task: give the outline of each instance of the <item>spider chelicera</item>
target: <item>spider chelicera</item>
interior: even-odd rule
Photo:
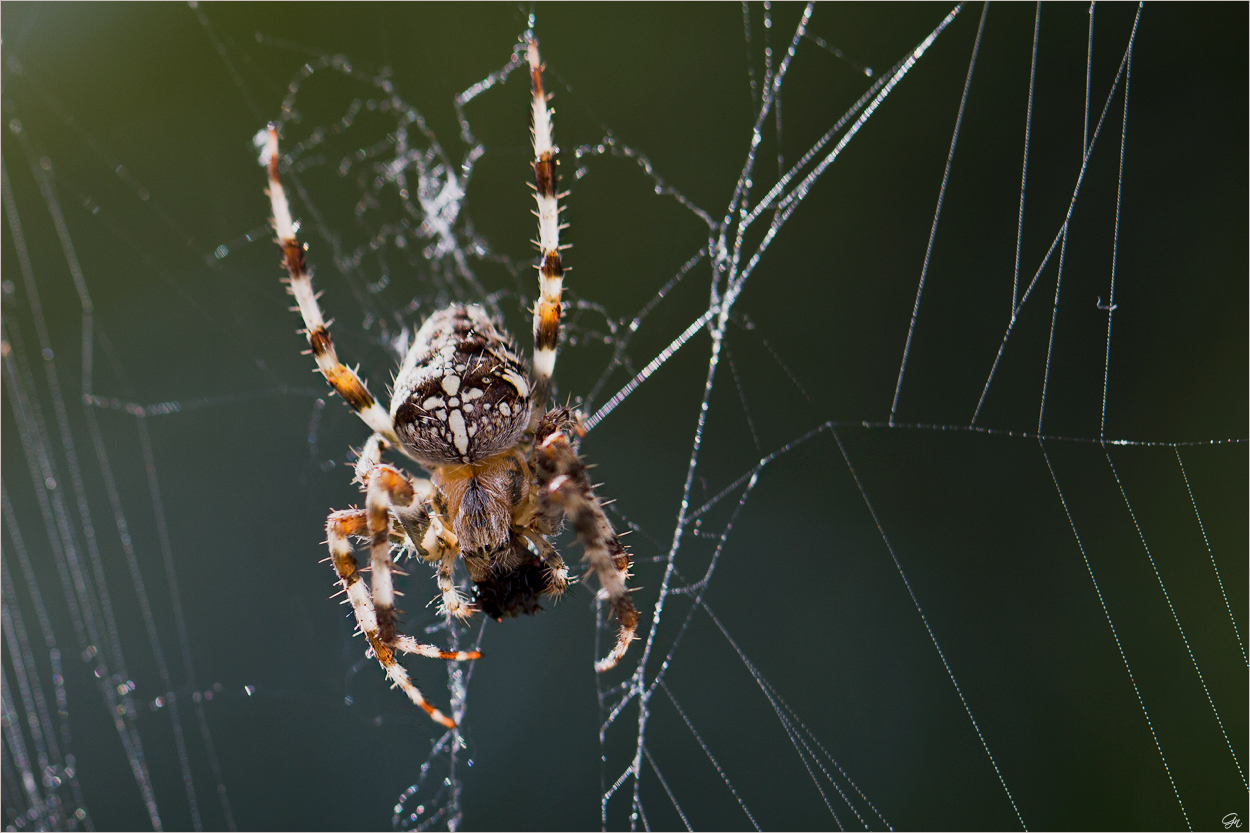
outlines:
[[[365,508],[331,512],[326,525],[331,561],[361,630],[389,679],[439,723],[454,728],[455,722],[426,701],[396,657],[398,652],[454,660],[477,659],[480,653],[444,651],[397,632],[391,551],[398,545],[435,564],[444,613],[463,619],[481,611],[497,619],[537,611],[540,595],[558,597],[569,585],[568,571],[549,539],[567,518],[584,549],[583,559],[595,575],[620,624],[615,648],[594,666],[600,673],[616,666],[635,636],[638,616],[626,585],[630,561],[595,495],[576,449],[583,432],[580,414],[565,408],[547,410],[560,333],[562,276],[556,158],[537,42],[527,35],[526,49],[532,88],[532,131],[540,258],[540,297],[534,309],[534,346],[532,374],[508,335],[480,306],[454,304],[433,313],[419,329],[396,375],[389,412],[371,395],[358,375],[339,361],[313,289],[279,175],[278,133],[273,124],[266,133],[261,161],[268,167],[270,201],[290,293],[296,298],[311,351],[329,384],[372,430],[355,467],[356,479],[367,496]],[[398,452],[428,470],[430,479],[415,478],[381,459],[387,451]],[[369,540],[371,587],[362,577],[350,539]],[[472,601],[457,587],[453,569],[461,556],[476,589]]]

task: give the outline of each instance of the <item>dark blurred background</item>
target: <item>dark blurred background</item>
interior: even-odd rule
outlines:
[[[1130,75],[1119,74],[1137,7],[1088,6],[1041,7],[1017,289],[1023,294],[1060,230],[1081,170],[1083,136],[1095,137],[1061,255],[1057,246],[1018,316],[980,411],[976,410],[1010,316],[1036,7],[1013,3],[987,10],[892,428],[887,423],[982,9],[965,7],[828,169],[764,254],[737,303],[720,352],[692,484],[675,585],[711,574],[703,599],[734,642],[686,594],[668,598],[645,674],[650,683],[671,654],[646,725],[639,825],[719,829],[885,826],[816,746],[816,738],[893,828],[1214,828],[1228,812],[1247,819],[1247,170],[1247,6],[1147,4],[1136,29]],[[202,827],[227,827],[219,784],[239,829],[385,829],[441,731],[387,685],[336,603],[322,542],[325,513],[358,502],[347,452],[368,434],[314,373],[285,294],[252,137],[269,119],[282,119],[295,209],[340,353],[382,391],[396,362],[386,344],[451,298],[490,302],[525,344],[533,298],[527,80],[521,72],[464,105],[472,136],[463,136],[454,98],[508,63],[531,9],[503,5],[7,3],[2,22],[6,234],[3,241],[5,567],[5,825],[44,825],[17,757],[36,757],[19,670],[32,670],[58,728],[51,656],[18,551],[20,539],[61,655],[75,787],[34,787],[86,809],[78,823],[113,830],[152,826],[110,709],[140,737],[163,826],[194,826],[167,698],[174,693]],[[764,72],[784,55],[802,7],[749,8],[723,4],[565,4],[535,7],[567,187],[568,339],[556,370],[561,394],[596,410],[707,309],[711,269],[700,259],[623,341],[632,322],[708,240],[708,226],[641,170],[642,153],[665,183],[719,222],[744,166]],[[467,829],[586,829],[601,826],[601,799],[639,748],[636,700],[599,736],[626,669],[595,681],[596,616],[586,584],[537,617],[484,625],[455,776]],[[650,628],[686,480],[712,345],[701,331],[589,434],[583,446],[632,543],[644,635]],[[880,77],[939,26],[945,6],[819,5],[796,52],[753,170],[752,205]],[[385,82],[420,115],[454,167],[480,142],[458,229],[465,268],[431,250],[373,164],[394,154],[395,114],[365,106]],[[125,673],[114,705],[92,674],[109,652],[83,659],[54,538],[74,539],[87,581],[108,586]],[[428,570],[417,564],[407,582],[409,632],[437,625]],[[446,800],[447,759],[438,756],[403,814]],[[449,703],[444,664],[414,658],[405,664],[435,704]],[[141,576],[171,681],[161,679],[134,575]],[[630,826],[632,782],[606,803],[607,826]],[[792,742],[768,697],[782,697],[812,734]],[[708,503],[779,449],[739,508],[743,485]],[[1106,309],[1114,267],[1116,304],[1108,352]],[[212,734],[215,774],[196,709]],[[750,255],[768,216],[745,237]]]

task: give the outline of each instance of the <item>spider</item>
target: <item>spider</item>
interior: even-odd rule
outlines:
[[[532,90],[533,186],[537,203],[540,295],[534,309],[532,374],[505,331],[478,305],[453,304],[431,314],[416,334],[395,377],[389,412],[370,393],[361,378],[338,359],[307,270],[280,178],[277,127],[271,123],[264,137],[261,161],[268,169],[268,193],[290,293],[295,297],[311,352],[329,384],[372,430],[355,466],[355,479],[365,493],[365,507],[332,512],[326,521],[330,559],[360,629],[391,682],[440,724],[453,729],[456,722],[426,701],[396,657],[400,652],[460,661],[480,658],[478,651],[444,651],[397,632],[392,549],[399,545],[435,565],[443,613],[464,620],[480,610],[496,619],[537,612],[540,594],[558,599],[569,584],[568,569],[549,539],[567,519],[583,547],[583,557],[620,624],[615,647],[594,666],[601,673],[616,666],[635,637],[638,616],[626,585],[630,561],[593,490],[576,449],[584,432],[579,412],[548,406],[560,332],[562,276],[556,155],[537,42],[528,34],[525,40]],[[382,459],[384,452],[400,453],[429,471],[429,479],[413,477]],[[351,538],[369,541],[371,588],[360,572]],[[472,603],[458,586],[453,571],[459,556],[477,589]]]

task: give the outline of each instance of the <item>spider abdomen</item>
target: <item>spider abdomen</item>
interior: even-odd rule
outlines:
[[[396,433],[418,460],[431,467],[479,461],[506,451],[519,443],[529,423],[531,385],[526,365],[518,355],[509,337],[495,324],[480,306],[455,304],[432,314],[420,328],[395,380],[391,411]]]

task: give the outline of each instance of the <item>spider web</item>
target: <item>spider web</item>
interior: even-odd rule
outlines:
[[[12,5],[4,19],[3,810],[8,828],[618,828],[1209,827],[1246,806],[1246,11],[1244,7],[561,7],[479,13],[429,7],[58,7]],[[485,659],[459,668],[408,660],[427,697],[462,717],[462,732],[444,733],[395,693],[334,609],[321,535],[326,511],[358,501],[348,466],[366,431],[313,377],[284,294],[250,136],[269,119],[282,121],[293,205],[341,355],[382,391],[397,348],[427,313],[452,299],[483,302],[525,340],[533,297],[526,75],[517,72],[516,37],[532,24],[543,45],[568,196],[566,341],[556,371],[559,396],[581,403],[591,429],[582,447],[634,555],[641,638],[615,672],[593,674],[613,632],[585,582],[536,618],[451,629],[437,617],[425,567],[411,564],[404,627],[437,643],[481,646]]]

